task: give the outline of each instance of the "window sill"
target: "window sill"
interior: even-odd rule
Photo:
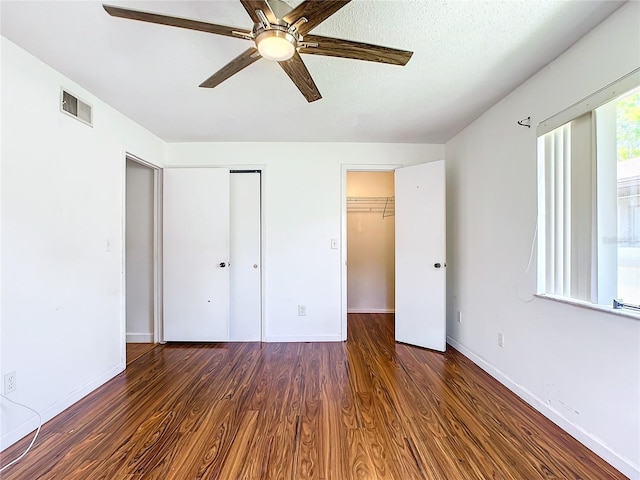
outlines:
[[[565,297],[554,296],[547,294],[535,294],[536,297],[571,305],[612,314],[615,315],[627,317],[640,320],[640,312],[622,309],[616,309],[607,306],[595,304],[588,302]]]

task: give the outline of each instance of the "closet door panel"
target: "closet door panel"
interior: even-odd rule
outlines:
[[[220,168],[166,168],[164,172],[163,253],[163,279],[164,341],[220,341],[229,339],[229,170]]]
[[[261,225],[261,175],[257,172],[232,172],[230,178],[230,271],[230,341],[261,341],[261,336]]]

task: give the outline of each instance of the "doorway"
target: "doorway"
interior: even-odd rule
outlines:
[[[446,283],[445,230],[445,176],[444,159],[407,166],[342,166],[342,251],[341,296],[342,308],[341,335],[343,340],[347,339],[348,288],[349,281],[347,272],[348,228],[347,174],[351,171],[394,171],[394,282],[395,286],[394,319],[396,341],[443,352],[446,347],[445,288]],[[368,199],[373,202],[379,199]]]
[[[347,178],[347,313],[393,313],[395,308],[395,225],[394,172],[349,171]]]
[[[174,167],[163,170],[163,212],[164,220],[163,243],[163,307],[163,340],[171,342],[185,342],[261,341],[262,337],[262,240],[262,209],[261,170],[231,170],[225,167]]]
[[[158,181],[159,169],[127,154],[126,160],[125,177],[125,299],[126,364],[150,350],[159,339],[158,322],[158,242]]]
[[[342,212],[341,219],[341,330],[342,341],[347,340],[347,321],[349,309],[355,313],[356,308],[366,308],[353,303],[353,296],[351,307],[349,303],[349,276],[348,267],[351,260],[348,255],[349,233],[349,227],[348,197],[372,196],[381,191],[387,194],[390,190],[388,185],[379,189],[371,188],[365,186],[353,188],[353,182],[348,190],[348,175],[353,174],[387,174],[393,176],[395,169],[402,165],[387,164],[385,165],[343,165],[341,175],[341,208]],[[386,224],[393,222],[394,218],[392,216]],[[356,278],[352,272],[351,282]],[[395,310],[395,299],[393,299],[393,307]],[[394,284],[395,282],[395,270],[394,272]],[[392,189],[395,191],[395,184]],[[380,215],[384,214],[384,210]]]

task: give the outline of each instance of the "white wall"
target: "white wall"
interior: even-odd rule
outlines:
[[[341,239],[341,206],[342,164],[355,165],[360,164],[379,165],[400,164],[407,165],[442,159],[444,155],[444,145],[363,144],[321,143],[315,144],[281,143],[185,143],[167,145],[167,164],[174,166],[230,165],[235,166],[264,166],[263,185],[263,240],[265,244],[263,296],[265,339],[269,341],[337,341],[341,339],[341,278],[340,249],[331,249],[331,238]],[[297,316],[297,307],[300,303],[307,306],[307,316]]]
[[[1,341],[1,374],[16,371],[18,389],[9,397],[41,411],[46,421],[122,370],[125,364],[124,342],[123,233],[125,150],[151,162],[163,162],[164,143],[72,82],[2,37],[1,42],[2,117],[1,146]],[[28,433],[34,423],[21,410],[0,399],[2,448]],[[94,128],[89,127],[58,111],[61,85],[94,106]]]
[[[347,253],[348,297],[347,307],[349,312],[393,312],[395,304],[395,254],[395,224],[393,215],[384,217],[382,211],[365,212],[359,211],[348,211],[347,215],[348,249]],[[347,197],[394,197],[394,172],[373,172],[347,172]]]
[[[525,275],[536,219],[536,124],[567,107],[640,65],[640,3],[631,1],[552,63],[496,105],[446,145],[448,224],[448,333],[450,342],[615,466],[633,478],[640,478],[640,320],[605,313],[533,297],[535,289],[535,266]],[[534,128],[517,127],[516,121],[531,115]],[[504,332],[504,349],[497,346],[497,332]],[[456,311],[462,311],[462,323],[456,321]]]
[[[153,342],[154,316],[154,172],[151,168],[131,160],[126,160],[126,257],[126,333],[128,342]]]

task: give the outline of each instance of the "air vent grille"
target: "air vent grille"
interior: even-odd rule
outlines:
[[[90,126],[93,126],[92,117],[92,107],[72,94],[63,89],[61,95],[61,111],[69,115]]]

